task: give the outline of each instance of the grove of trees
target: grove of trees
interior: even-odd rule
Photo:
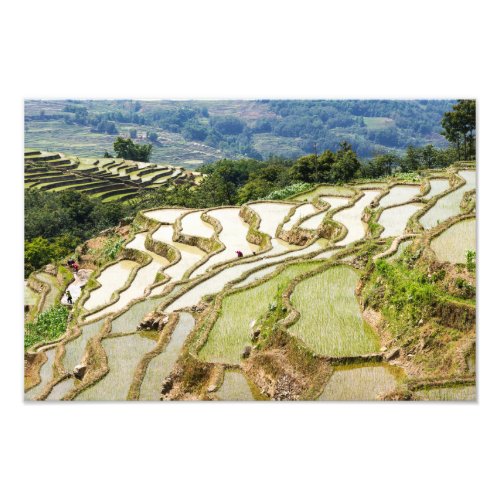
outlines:
[[[467,160],[475,157],[476,117],[476,105],[475,100],[459,100],[457,104],[453,106],[452,110],[444,113],[442,120],[442,125],[444,130],[442,134],[449,142],[455,145],[459,159]]]
[[[129,160],[147,162],[149,161],[153,147],[151,144],[140,144],[134,143],[132,139],[128,138],[118,137],[114,143],[113,147],[117,157]]]
[[[449,112],[455,101],[434,100],[262,100],[255,103],[267,111],[256,119],[238,111],[237,107],[223,115],[210,112],[210,106],[204,106],[202,102],[165,103],[143,106],[139,102],[129,101],[118,102],[100,107],[80,101],[72,101],[63,108],[63,113],[47,115],[27,116],[27,120],[46,120],[63,118],[66,122],[90,127],[93,132],[115,135],[120,132],[120,124],[141,125],[152,128],[148,133],[157,134],[158,129],[180,134],[187,140],[201,142],[224,152],[225,156],[237,157],[242,155],[262,159],[261,153],[254,148],[259,134],[269,134],[279,139],[285,152],[287,142],[294,142],[289,155],[296,154],[298,148],[303,154],[312,154],[316,150],[334,149],[343,141],[348,141],[359,157],[368,158],[378,151],[402,151],[409,144],[420,147],[439,137],[443,113]],[[464,131],[462,118],[467,114],[465,105],[460,105],[460,120],[453,113],[443,122],[446,132],[438,145],[446,146],[445,139],[459,148],[461,157],[473,155],[473,140],[470,128]]]

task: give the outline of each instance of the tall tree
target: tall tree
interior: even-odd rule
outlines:
[[[414,146],[410,145],[408,147],[401,163],[401,170],[404,172],[408,172],[415,171],[419,169],[421,165],[420,158],[420,153]]]
[[[467,160],[475,156],[476,109],[476,105],[475,100],[458,100],[457,104],[453,106],[452,111],[444,113],[442,121],[443,130],[442,135],[449,141],[454,144],[460,160],[463,155],[463,159]]]

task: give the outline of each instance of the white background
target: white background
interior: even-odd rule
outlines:
[[[2,62],[1,93],[2,245],[1,278],[2,290],[1,423],[2,498],[88,498],[317,498],[336,497],[357,498],[452,499],[493,498],[498,494],[498,336],[498,194],[499,148],[498,13],[494,13],[494,2],[444,1],[257,1],[149,1],[50,1],[2,2],[0,21]],[[479,404],[354,403],[306,404],[22,404],[22,362],[23,98],[271,98],[479,98],[479,272]]]

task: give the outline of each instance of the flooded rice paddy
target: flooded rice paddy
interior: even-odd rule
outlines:
[[[163,268],[169,265],[169,261],[165,258],[157,254],[146,249],[144,245],[146,237],[146,233],[138,233],[135,237],[126,247],[142,251],[152,257],[152,261],[148,264],[138,270],[130,286],[120,294],[118,301],[114,303],[102,310],[88,317],[89,321],[111,313],[117,312],[123,308],[133,300],[143,296],[148,286],[152,285],[156,278],[157,273]]]
[[[41,366],[40,373],[41,382],[24,394],[24,400],[33,400],[37,398],[44,390],[47,383],[51,381],[53,376],[53,363],[54,363],[56,348],[51,348],[53,349],[46,350],[45,353],[47,357],[47,361]]]
[[[387,258],[387,261],[392,262],[398,259],[403,253],[405,249],[412,245],[413,241],[413,239],[409,239],[407,240],[401,241],[398,246],[398,248],[396,252],[392,255]]]
[[[283,226],[283,230],[290,231],[297,222],[301,219],[310,215],[314,214],[317,210],[311,203],[306,203],[306,204],[298,206],[295,211],[292,217]]]
[[[102,341],[108,360],[109,372],[98,382],[78,395],[75,400],[100,401],[126,400],[130,386],[132,382],[136,366],[140,360],[146,353],[154,348],[155,342],[139,334],[134,334],[111,338],[107,338]]]
[[[424,196],[429,199],[440,194],[450,188],[449,180],[447,179],[430,179],[430,191]]]
[[[380,365],[357,367],[348,366],[335,368],[333,373],[318,400],[327,401],[340,401],[344,400],[351,401],[365,401],[376,400],[380,396],[395,390],[397,388],[398,378],[397,369],[389,365],[384,365]]]
[[[260,247],[247,241],[247,237],[249,225],[240,218],[239,213],[240,209],[231,207],[219,209],[209,211],[208,214],[216,219],[220,222],[222,229],[218,236],[220,241],[224,244],[225,249],[215,254],[193,272],[192,276],[195,277],[201,275],[209,268],[217,264],[237,257],[236,251],[241,251],[245,257],[259,251]]]
[[[311,217],[301,223],[299,227],[310,230],[317,230],[321,224],[324,218],[329,210],[334,209],[346,205],[351,200],[348,198],[344,198],[329,196],[324,196],[320,198],[331,206],[325,211]]]
[[[210,224],[202,220],[201,217],[202,211],[195,211],[187,213],[181,220],[182,228],[181,233],[185,235],[198,236],[198,237],[209,238],[213,235],[215,231],[214,227]]]
[[[420,194],[420,186],[408,185],[397,185],[392,187],[391,186],[389,193],[384,196],[380,201],[380,206],[385,207],[389,206],[408,202]]]
[[[474,401],[477,399],[476,392],[476,385],[465,385],[463,386],[445,387],[424,389],[420,390],[415,393],[419,399],[429,401]]]
[[[53,388],[45,400],[49,401],[59,401],[63,397],[71,390],[74,388],[75,380],[73,377],[70,377],[65,379],[60,382],[55,386]]]
[[[251,390],[248,382],[244,375],[240,371],[226,370],[224,374],[224,378],[223,383],[220,388],[215,394],[219,400],[226,401],[253,401],[254,397]]]
[[[101,285],[100,287],[91,291],[88,299],[85,301],[84,306],[87,310],[92,310],[109,302],[111,299],[113,292],[123,287],[127,281],[131,273],[138,265],[135,261],[125,259],[109,266],[105,269],[102,272],[96,279]]]
[[[458,173],[466,182],[466,184],[437,200],[436,204],[432,207],[420,218],[420,222],[425,229],[429,229],[460,213],[460,206],[464,193],[476,188],[476,174],[475,170],[470,170],[468,171],[459,171]]]
[[[44,312],[56,303],[59,292],[59,283],[56,277],[50,274],[43,272],[36,274],[36,278],[41,281],[49,285],[49,290],[45,298],[42,308],[40,312]]]
[[[148,211],[143,214],[150,219],[153,219],[164,224],[172,224],[182,215],[189,211],[189,209],[166,208],[162,209]]]
[[[252,269],[260,267],[264,264],[269,264],[283,261],[288,258],[304,256],[314,252],[322,248],[321,244],[315,242],[307,247],[303,247],[298,250],[274,256],[268,255],[256,261],[239,264],[223,269],[213,276],[203,281],[186,292],[165,308],[165,312],[170,312],[187,307],[195,306],[204,295],[214,294],[220,292],[227,283],[236,279],[248,271]]]
[[[146,314],[154,310],[162,302],[166,300],[165,297],[156,297],[152,298],[149,298],[136,303],[129,307],[125,312],[114,319],[111,324],[111,334],[120,333],[131,333],[136,331],[137,327]]]
[[[278,203],[261,202],[257,203],[252,203],[247,205],[258,214],[261,220],[258,230],[273,237],[276,236],[276,231],[278,227],[294,205],[290,203]]]
[[[398,236],[403,235],[407,224],[412,215],[422,208],[423,204],[414,203],[409,204],[383,210],[378,222],[384,228],[380,236],[382,238]]]
[[[163,379],[169,375],[180,353],[185,340],[194,327],[195,321],[192,315],[182,311],[179,315],[179,320],[164,351],[150,361],[140,389],[140,400],[160,400]]]
[[[81,334],[73,340],[65,344],[65,353],[62,361],[65,369],[68,371],[72,371],[74,367],[81,362],[88,342],[91,338],[99,334],[100,330],[103,325],[103,320],[81,326]]]
[[[206,256],[205,252],[197,247],[173,241],[173,226],[169,225],[163,225],[151,236],[156,240],[166,243],[174,247],[179,251],[181,256],[180,260],[176,263],[166,268],[164,274],[168,275],[174,281],[178,281],[182,279],[187,270],[192,267]]]
[[[243,287],[260,279],[268,275],[273,273],[280,264],[276,264],[264,268],[255,272],[251,274],[241,282],[236,284],[233,288],[239,288]]]
[[[363,191],[364,196],[357,201],[353,206],[340,211],[333,215],[332,219],[343,224],[347,228],[348,232],[345,238],[340,243],[343,245],[347,245],[361,239],[365,236],[366,229],[366,224],[361,220],[364,208],[370,205],[371,202],[379,195],[380,191],[375,190]]]
[[[431,249],[435,252],[437,259],[443,262],[460,263],[466,263],[466,255],[467,251],[476,251],[476,218],[471,218],[455,223],[431,241]]]

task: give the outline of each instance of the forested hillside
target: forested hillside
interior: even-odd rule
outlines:
[[[220,159],[245,157],[264,159],[274,156],[293,158],[329,149],[336,149],[342,141],[348,141],[359,156],[365,158],[377,153],[390,151],[398,153],[411,145],[416,147],[432,144],[438,147],[446,146],[447,142],[440,133],[443,113],[449,111],[455,102],[450,100],[307,100],[213,101],[135,101],[127,100],[99,101],[68,100],[64,101],[25,101],[25,146],[44,150],[63,150],[70,154],[85,156],[100,156],[113,149],[113,143],[118,135],[154,145],[151,160],[191,168]]]

